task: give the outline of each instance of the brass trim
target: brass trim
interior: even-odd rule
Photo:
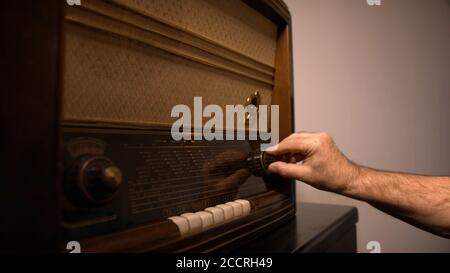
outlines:
[[[261,102],[261,98],[260,95],[258,91],[256,91],[246,98],[244,106],[246,107],[250,105],[254,105],[256,108],[256,114],[260,113],[259,112],[259,106]],[[250,113],[248,112],[246,112],[245,116],[244,121],[243,121],[246,126],[244,127],[248,128],[249,126]]]
[[[261,100],[260,95],[258,91],[255,91],[253,94],[248,97],[247,97],[246,101],[245,106],[250,105],[256,105],[254,106],[259,107]]]

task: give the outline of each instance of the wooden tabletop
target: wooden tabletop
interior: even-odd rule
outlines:
[[[297,202],[297,208],[296,217],[285,224],[236,249],[235,252],[263,252],[274,253],[315,252],[356,252],[356,224],[358,220],[358,213],[355,207],[332,205],[307,203]]]

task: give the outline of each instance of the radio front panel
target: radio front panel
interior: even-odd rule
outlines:
[[[255,140],[198,140],[192,136],[199,134],[195,129],[189,130],[193,140],[174,141],[169,130],[176,119],[170,115],[174,105],[185,105],[194,111],[194,97],[202,97],[202,105],[219,105],[225,113],[226,105],[269,105],[280,105],[280,140],[292,132],[291,106],[291,76],[289,14],[282,1],[198,0],[167,1],[163,0],[104,0],[84,0],[81,5],[63,6],[61,67],[62,109],[61,123],[63,176],[59,182],[61,223],[60,246],[63,250],[67,241],[79,241],[86,252],[199,251],[232,250],[233,245],[237,245],[282,223],[294,215],[295,192],[291,181],[268,173],[267,166],[276,159],[260,151],[260,142]],[[224,130],[235,130],[224,123]],[[245,121],[236,119],[234,124]]]
[[[253,213],[257,207],[263,208],[261,201],[256,201],[258,197],[271,193],[275,199],[271,201],[267,197],[267,203],[289,201],[289,192],[283,187],[286,182],[277,177],[272,177],[261,171],[265,166],[255,154],[260,143],[247,141],[173,141],[169,131],[162,129],[113,129],[70,126],[64,126],[64,149],[65,180],[62,188],[63,204],[62,225],[64,229],[64,237],[71,240],[82,240],[131,228],[144,224],[154,224],[187,213],[194,213],[210,208],[217,208],[223,216],[223,221],[212,220],[211,226],[227,224]],[[239,205],[227,216],[226,207],[231,211],[232,206],[219,206],[237,200],[247,200],[247,206]],[[189,235],[197,233],[194,229],[185,233]],[[157,236],[154,240],[165,239]]]

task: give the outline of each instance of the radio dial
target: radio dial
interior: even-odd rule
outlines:
[[[123,176],[121,171],[109,158],[102,156],[89,156],[80,158],[74,166],[71,173],[72,174],[69,183],[70,194],[74,200],[79,201],[86,205],[100,205],[109,201],[119,189],[123,181]]]

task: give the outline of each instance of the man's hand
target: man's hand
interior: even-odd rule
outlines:
[[[307,183],[319,189],[335,192],[353,198],[364,201],[383,211],[418,227],[444,237],[450,238],[450,176],[424,176],[375,170],[354,164],[341,153],[330,136],[324,133],[297,133],[289,136],[280,143],[266,152],[282,158],[284,162],[280,161],[271,164],[268,168],[270,172],[277,173],[283,176],[297,179]]]
[[[319,189],[341,193],[347,193],[359,174],[359,167],[352,163],[341,153],[332,139],[327,133],[295,133],[286,138],[280,143],[267,151],[270,154],[283,157],[287,163],[279,161],[271,164],[268,171],[287,177],[291,177],[309,184]]]

